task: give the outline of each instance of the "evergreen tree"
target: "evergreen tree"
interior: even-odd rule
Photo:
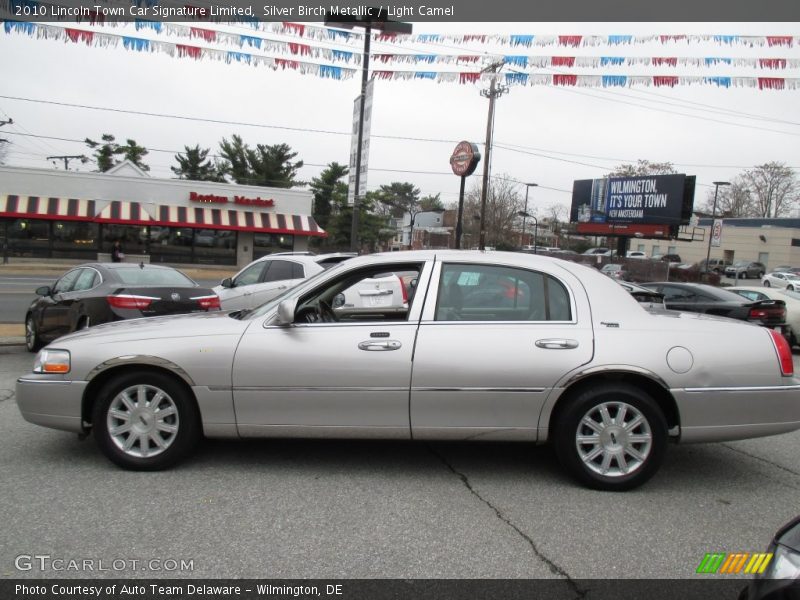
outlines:
[[[193,148],[185,146],[185,154],[176,154],[175,158],[179,165],[178,167],[171,167],[171,169],[179,179],[205,181],[224,182],[224,166],[218,163],[212,163],[208,157],[209,149],[202,149],[197,145]]]

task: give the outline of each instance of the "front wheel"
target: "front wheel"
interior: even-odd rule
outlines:
[[[584,390],[573,397],[559,414],[554,424],[554,446],[560,461],[573,477],[588,487],[611,491],[624,491],[640,486],[652,477],[659,468],[665,452],[667,437],[666,421],[657,403],[645,392],[629,384],[607,383]]]
[[[769,281],[764,281],[763,286],[768,288],[772,286],[771,285]]]
[[[44,345],[39,336],[38,330],[36,326],[35,320],[32,314],[28,314],[25,323],[25,337],[26,347],[29,352],[36,352]]]
[[[93,426],[95,438],[101,450],[111,461],[124,468],[134,470],[160,470],[170,467],[189,454],[201,436],[200,418],[193,398],[176,380],[164,374],[141,371],[135,371],[112,380],[101,389],[93,411]]]

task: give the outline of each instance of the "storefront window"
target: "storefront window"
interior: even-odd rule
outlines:
[[[204,264],[236,264],[236,255],[237,239],[236,232],[229,230],[202,229],[194,231],[194,262]]]
[[[7,231],[9,247],[8,251],[9,256],[20,257],[50,257],[49,221],[31,219],[15,219],[7,222]]]
[[[269,254],[280,252],[292,251],[294,247],[294,236],[289,234],[254,233],[253,259],[256,259]]]
[[[96,260],[99,242],[99,224],[76,221],[54,221],[52,225],[52,257],[57,258],[72,258],[90,260]]]
[[[194,230],[187,227],[173,227],[151,226],[149,231],[150,239],[150,250],[151,262],[189,264],[193,262],[192,255],[192,247]]]
[[[101,230],[101,251],[105,253],[110,253],[114,242],[118,240],[120,241],[125,254],[147,254],[147,226],[142,226],[103,224]]]

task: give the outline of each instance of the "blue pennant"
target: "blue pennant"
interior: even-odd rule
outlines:
[[[332,56],[335,61],[344,61],[349,62],[353,57],[353,53],[348,51],[336,50],[332,50]]]
[[[621,75],[603,75],[602,78],[602,87],[625,87],[627,84],[627,76]]]
[[[135,26],[136,30],[147,29],[152,29],[158,33],[161,33],[162,27],[162,23],[140,19],[135,19]]]
[[[129,37],[123,37],[123,44],[125,48],[129,50],[133,50],[141,52],[150,50],[150,41],[146,39]]]
[[[605,66],[610,65],[619,66],[624,64],[624,57],[601,57],[601,66]]]
[[[732,44],[738,42],[741,36],[735,35],[715,35],[713,39],[717,42],[727,44]]]
[[[37,27],[35,23],[24,22],[14,21],[4,21],[4,29],[7,34],[13,31],[20,33],[24,33],[28,35],[33,35],[35,32]]]
[[[522,45],[528,47],[532,46],[534,39],[534,35],[510,35],[510,45],[515,46]]]
[[[437,73],[435,72],[415,72],[414,76],[416,80],[417,79],[424,79],[435,80],[436,78]]]
[[[523,68],[528,66],[528,57],[519,55],[507,55],[503,57],[505,62],[505,63],[518,66]]]
[[[262,40],[261,38],[243,35],[240,35],[240,43],[243,45],[248,45],[252,47],[259,48],[260,50]]]
[[[319,76],[323,78],[331,78],[341,80],[342,76],[342,71],[341,67],[339,67],[328,65],[319,65]]]
[[[711,77],[704,77],[703,81],[709,83],[715,84],[719,87],[723,87],[727,88],[731,87],[731,78],[722,76],[713,76]]]
[[[506,73],[505,75],[506,83],[510,85],[517,84],[521,84],[526,85],[529,78],[528,74],[522,73]]]
[[[633,41],[633,35],[609,35],[608,38],[608,44],[616,44],[618,45],[623,44],[631,44]]]

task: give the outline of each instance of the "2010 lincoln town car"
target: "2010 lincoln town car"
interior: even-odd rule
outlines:
[[[17,401],[28,422],[85,434],[91,429],[102,451],[121,467],[146,470],[166,468],[186,456],[200,438],[301,437],[504,440],[553,444],[561,462],[574,477],[590,487],[618,490],[639,486],[656,472],[669,442],[719,441],[778,434],[800,428],[800,381],[793,376],[792,356],[784,338],[769,329],[722,318],[668,311],[647,312],[620,285],[591,268],[558,259],[519,253],[451,251],[398,252],[354,258],[316,275],[255,310],[142,319],[103,325],[62,337],[38,353],[32,373],[17,380]],[[339,294],[392,273],[402,273],[410,291],[403,303],[351,309],[333,301]]]

